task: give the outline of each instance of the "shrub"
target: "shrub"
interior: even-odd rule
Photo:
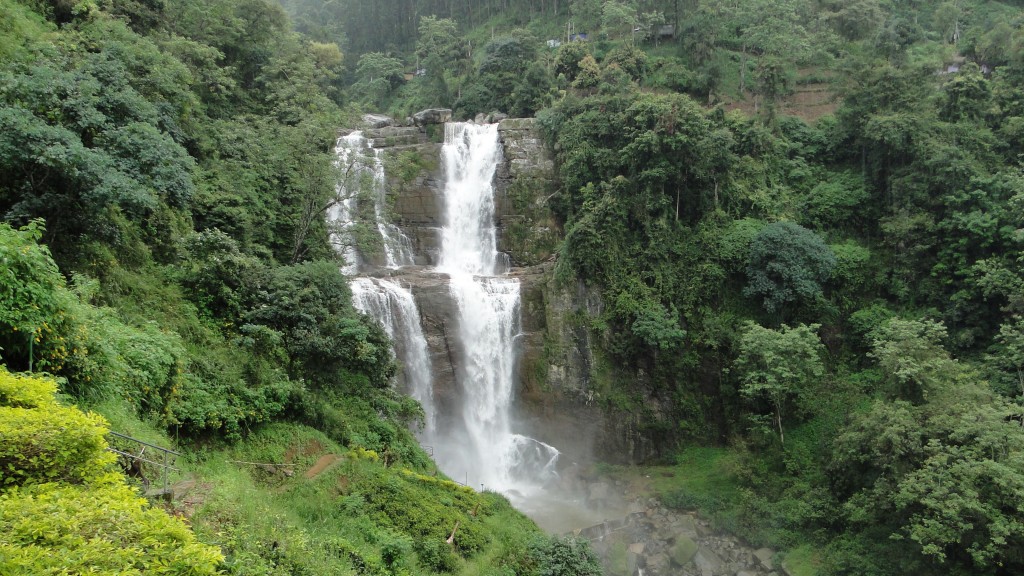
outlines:
[[[148,505],[111,467],[115,456],[106,450],[107,423],[99,416],[60,405],[54,396],[56,384],[36,377],[13,375],[0,365],[0,574],[7,576],[54,574],[168,574],[197,576],[217,574],[223,557],[217,548],[199,543],[184,522]]]
[[[218,549],[198,542],[185,523],[161,510],[152,508],[115,475],[111,481],[97,486],[75,486],[50,483],[14,489],[0,496],[0,573],[10,576],[53,574],[167,574],[197,576],[217,574],[222,557]]]
[[[458,565],[457,558],[452,549],[443,539],[425,539],[418,542],[415,547],[420,563],[424,566],[436,572],[454,572]]]
[[[85,482],[101,473],[114,459],[112,454],[105,452],[106,423],[100,416],[61,406],[54,399],[55,384],[37,378],[16,376],[0,369],[0,396],[4,403],[0,408],[0,487],[6,487],[55,481],[78,483]]]

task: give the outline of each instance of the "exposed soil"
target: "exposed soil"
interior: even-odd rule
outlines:
[[[332,465],[341,459],[340,456],[333,454],[328,454],[319,458],[315,464],[304,473],[304,478],[309,479],[313,479],[323,472]]]

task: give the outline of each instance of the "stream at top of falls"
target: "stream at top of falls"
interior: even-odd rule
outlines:
[[[396,356],[402,367],[397,383],[424,407],[426,425],[417,433],[421,443],[432,447],[435,462],[447,476],[472,488],[498,491],[547,531],[562,532],[596,523],[610,511],[590,512],[583,504],[583,494],[565,493],[561,473],[566,467],[557,448],[533,437],[523,430],[515,415],[516,369],[520,331],[520,280],[506,275],[510,269],[508,256],[498,251],[493,180],[502,155],[496,124],[447,123],[441,156],[445,179],[442,194],[443,218],[436,267],[431,271],[446,275],[457,326],[457,362],[453,362],[457,403],[435,403],[433,369],[416,302],[410,289],[391,279],[357,276],[369,263],[351,240],[359,223],[372,224],[382,246],[373,258],[377,267],[395,270],[414,263],[411,243],[387,217],[384,165],[379,154],[358,131],[337,140],[337,160],[353,189],[338,188],[342,200],[330,216],[339,248],[346,260],[345,274],[352,276],[353,305],[380,322],[394,342]]]

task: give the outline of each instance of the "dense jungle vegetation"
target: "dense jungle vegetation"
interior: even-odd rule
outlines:
[[[4,574],[49,574],[95,567],[107,573],[238,574],[593,574],[595,567],[585,545],[542,536],[499,495],[476,494],[440,478],[407,429],[423,412],[389,387],[395,369],[382,328],[355,312],[324,218],[339,178],[331,152],[336,130],[372,110],[403,117],[426,106],[452,107],[460,118],[493,111],[538,118],[556,158],[560,188],[550,201],[564,233],[555,274],[601,290],[603,313],[579,319],[600,341],[598,386],[608,411],[640,412],[662,456],[698,471],[714,465],[722,476],[706,490],[680,482],[664,494],[671,505],[700,508],[753,543],[806,551],[805,573],[861,575],[1024,573],[1024,22],[1020,3],[991,1],[677,0],[333,0],[0,0],[0,358],[0,568]],[[183,450],[178,467],[201,480],[188,525],[140,501],[104,451],[106,427]],[[303,472],[330,456],[337,463],[307,480]],[[288,469],[249,467],[252,462],[287,462]],[[585,33],[588,41],[567,42],[568,32]]]
[[[282,7],[259,0],[68,2],[0,1],[0,372],[0,572],[6,575],[79,574],[593,574],[595,562],[585,544],[546,536],[497,494],[476,492],[442,478],[408,429],[422,417],[422,409],[390,386],[396,367],[387,337],[376,323],[356,312],[325,222],[339,176],[332,151],[337,129],[358,117],[344,82],[347,72],[340,47],[295,33]],[[193,485],[173,507],[150,507],[137,493],[162,479],[158,468],[145,464],[126,481],[107,446],[138,455],[140,446],[105,434],[110,429],[181,451],[170,480]]]

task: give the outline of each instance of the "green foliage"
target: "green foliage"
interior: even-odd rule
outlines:
[[[94,414],[86,414],[76,409],[61,406],[54,400],[55,384],[34,378],[16,376],[0,368],[0,381],[3,389],[11,391],[25,387],[15,393],[4,393],[5,403],[0,408],[0,419],[3,423],[1,434],[5,441],[0,455],[0,484],[5,488],[50,482],[83,483],[100,476],[113,460],[114,455],[104,452],[106,427],[104,419]]]
[[[47,484],[11,490],[0,496],[0,548],[3,552],[0,567],[5,574],[18,575],[56,574],[82,572],[101,574],[176,574],[217,575],[222,556],[216,548],[198,542],[185,523],[161,510],[152,508],[129,487],[119,480],[96,486],[74,486]]]
[[[184,522],[148,505],[119,475],[109,472],[115,456],[106,450],[107,423],[102,417],[59,404],[54,397],[55,383],[35,377],[13,375],[0,367],[0,422],[4,447],[0,463],[0,572],[13,575],[81,573],[118,574],[132,573],[216,575],[222,556],[216,548],[199,543]]]
[[[264,325],[282,335],[285,349],[289,355],[293,376],[305,376],[318,385],[325,386],[343,370],[367,375],[370,385],[376,388],[386,388],[396,368],[391,357],[390,342],[378,324],[354,312],[351,306],[351,294],[346,280],[334,262],[318,261],[276,268],[270,272],[258,300],[244,317],[248,323]]]
[[[619,66],[634,81],[640,82],[647,74],[648,63],[646,54],[634,45],[621,45],[610,51],[605,57],[601,64],[607,67],[613,64]]]
[[[587,541],[570,538],[561,538],[556,536],[545,538],[537,536],[530,542],[528,554],[535,568],[527,573],[533,576],[595,576],[601,572],[596,559]]]
[[[927,399],[929,395],[938,392],[950,376],[958,371],[954,361],[948,355],[941,344],[947,335],[945,326],[935,321],[916,321],[893,318],[873,332],[873,350],[869,355],[877,360],[880,366],[889,377],[892,393],[902,399],[919,403]]]
[[[562,75],[568,82],[573,82],[582,69],[581,62],[586,56],[590,55],[590,45],[585,42],[569,42],[560,46],[556,54],[554,66],[554,71],[556,75]]]
[[[860,176],[852,173],[832,174],[816,184],[809,192],[801,208],[801,223],[813,229],[819,230],[840,229],[854,230],[865,222],[864,212],[869,195]]]
[[[835,256],[818,235],[792,222],[779,222],[764,227],[753,240],[747,267],[748,284],[743,291],[745,296],[762,297],[763,308],[770,313],[777,313],[788,303],[812,301],[822,296],[822,283],[827,280],[836,262]]]
[[[747,326],[740,342],[739,353],[735,365],[740,374],[741,394],[750,399],[760,399],[765,401],[773,408],[775,428],[779,435],[780,442],[784,442],[783,416],[787,414],[789,404],[795,400],[800,404],[804,404],[804,397],[809,397],[824,374],[822,361],[823,347],[816,333],[820,325],[800,325],[793,328],[784,325],[778,330],[767,329],[752,323]]]
[[[366,53],[361,56],[357,64],[356,73],[359,80],[352,88],[363,95],[364,100],[368,103],[379,107],[383,105],[384,100],[404,81],[402,64],[400,60],[383,53]]]
[[[42,236],[43,230],[41,222],[35,221],[17,231],[5,223],[0,223],[0,280],[0,342],[0,350],[7,359],[28,358],[30,345],[44,334],[51,334],[50,324],[57,324],[64,311],[57,293],[63,285],[63,280],[47,249],[37,243]]]
[[[188,295],[201,311],[210,316],[231,319],[238,318],[248,306],[256,281],[263,269],[262,263],[254,257],[243,254],[234,240],[219,229],[210,229],[184,238],[181,243],[182,261],[176,270],[181,276],[181,283],[188,291]]]

